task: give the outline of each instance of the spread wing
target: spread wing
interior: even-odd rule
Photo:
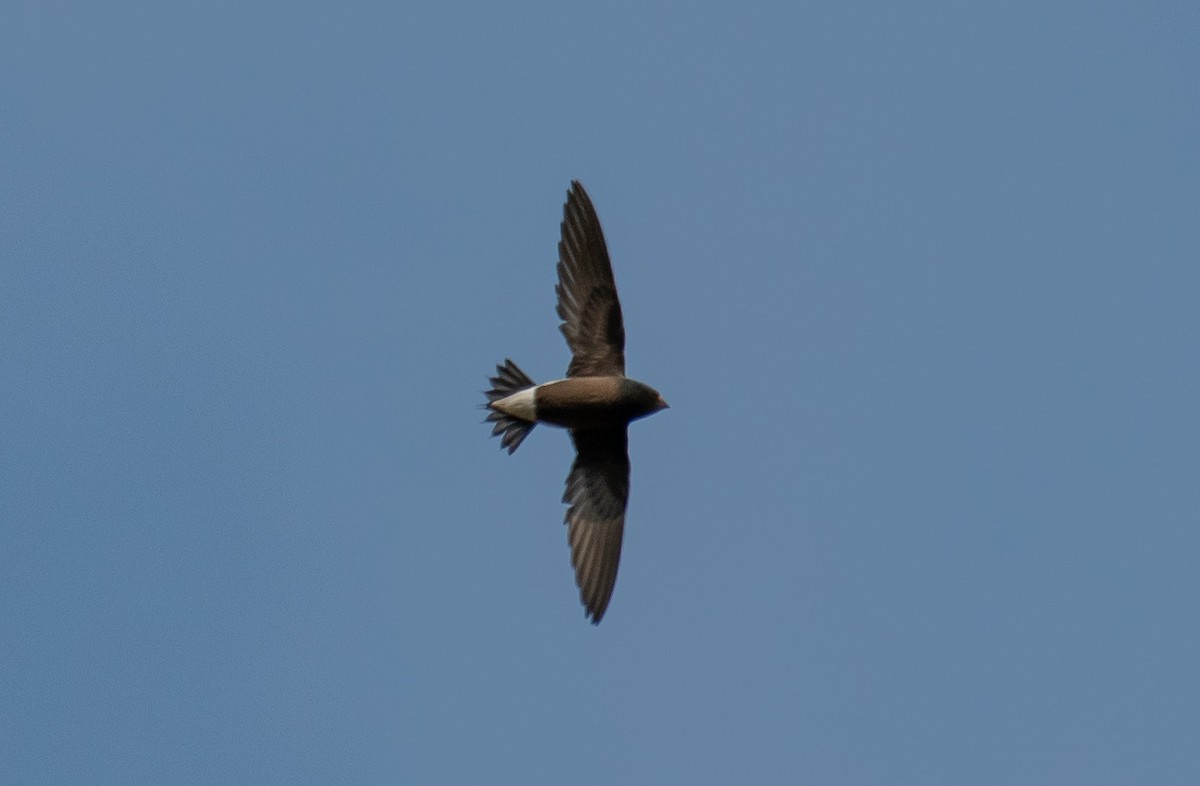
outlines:
[[[625,514],[629,491],[630,466],[627,448],[627,428],[621,427],[616,429],[572,430],[571,434],[578,453],[567,480],[563,501],[570,504],[566,517],[572,560],[581,599],[592,622],[598,625],[605,612],[615,585],[622,543]]]
[[[564,208],[559,249],[557,296],[557,312],[563,322],[560,328],[573,354],[566,376],[624,376],[624,356],[625,338],[622,315],[608,254],[600,223],[590,199],[580,183],[573,180]]]

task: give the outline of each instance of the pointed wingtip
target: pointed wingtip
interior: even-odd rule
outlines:
[[[580,180],[572,179],[570,185],[568,192],[568,204],[572,198],[587,201],[590,205],[590,197]]]

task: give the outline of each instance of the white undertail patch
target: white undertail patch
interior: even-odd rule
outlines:
[[[564,380],[551,380],[517,392],[506,397],[499,399],[491,404],[492,408],[513,417],[532,422],[537,422],[535,393],[537,389]]]
[[[522,390],[497,400],[491,404],[492,408],[513,417],[532,422],[536,421],[536,413],[535,392],[540,385]]]

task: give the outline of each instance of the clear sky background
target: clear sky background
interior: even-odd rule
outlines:
[[[0,14],[0,773],[3,783],[920,784],[1200,784],[1200,8],[1194,3],[74,3],[8,2]],[[541,427],[509,458],[476,409],[495,363],[510,355],[538,380],[562,377],[569,357],[554,316],[554,267],[562,200],[572,177],[586,183],[605,226],[625,311],[629,372],[661,390],[673,408],[631,427],[633,486],[620,580],[603,624],[587,624],[572,581],[560,499],[572,454],[566,434]]]

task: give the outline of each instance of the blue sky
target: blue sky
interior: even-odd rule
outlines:
[[[1193,3],[330,4],[7,3],[0,21],[0,779],[10,783],[492,783],[1193,784],[1200,781],[1200,570],[1200,145],[1200,14]],[[512,458],[500,452],[476,408],[494,363],[510,355],[538,380],[561,377],[569,358],[553,310],[555,247],[563,197],[573,177],[587,185],[605,226],[625,311],[629,372],[661,390],[673,408],[631,428],[633,484],[621,577],[604,623],[587,625],[572,583],[560,499],[572,453],[565,433],[539,428]]]

